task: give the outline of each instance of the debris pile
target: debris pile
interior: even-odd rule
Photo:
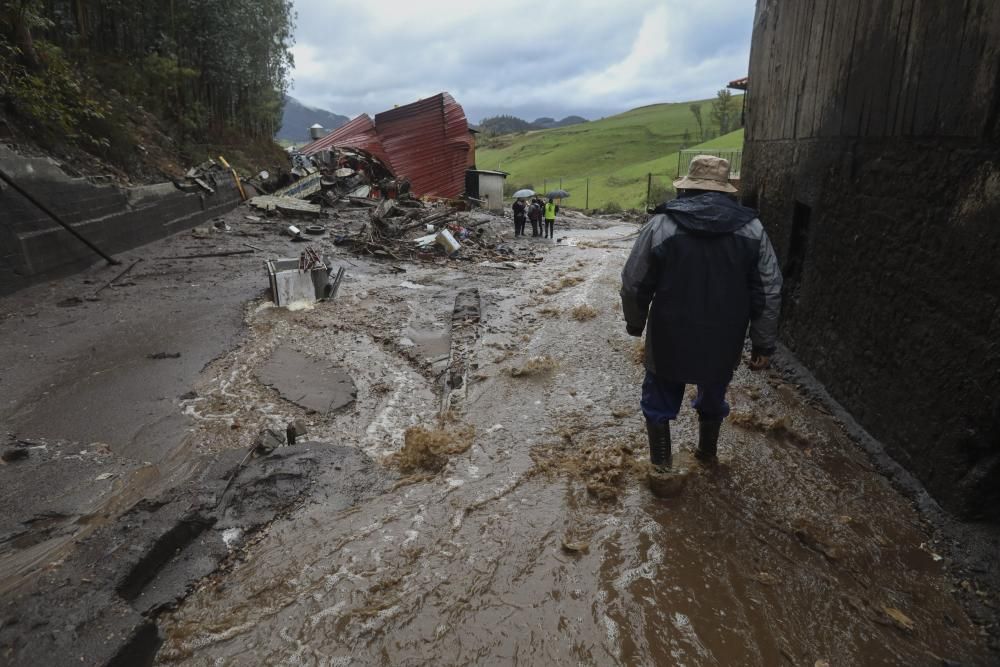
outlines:
[[[201,191],[211,194],[215,193],[220,184],[231,179],[235,179],[238,186],[240,182],[231,167],[227,164],[222,164],[212,158],[190,169],[185,175],[185,181],[174,181],[175,187],[186,192],[197,192]]]
[[[324,225],[281,225],[294,240],[306,240],[304,233],[326,238],[357,253],[400,260],[405,258],[426,260],[446,257],[484,262],[498,268],[518,268],[524,262],[539,261],[532,249],[504,244],[503,230],[510,224],[505,218],[486,213],[468,211],[468,202],[462,200],[414,197],[408,180],[395,177],[383,161],[365,150],[353,148],[330,148],[307,156],[292,153],[292,174],[299,176],[295,182],[270,194],[253,197],[248,203],[267,217],[328,219]],[[265,222],[260,216],[247,216],[254,222]]]
[[[365,206],[383,196],[396,198],[408,195],[410,187],[407,179],[397,179],[389,168],[377,157],[360,149],[345,149],[333,148],[308,156],[295,152],[289,153],[292,166],[290,172],[297,180],[288,185],[269,194],[257,196],[250,200],[250,205],[264,212],[279,211],[291,215],[319,216],[323,207],[336,207],[352,203]]]
[[[273,300],[278,307],[300,308],[321,299],[331,299],[335,297],[344,273],[341,267],[332,282],[330,276],[332,268],[329,262],[320,257],[317,251],[312,248],[306,248],[298,258],[288,258],[270,259],[265,262]]]

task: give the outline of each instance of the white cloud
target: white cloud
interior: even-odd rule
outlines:
[[[601,0],[507,0],[497,4],[452,0],[421,0],[356,3],[345,0],[294,0],[298,14],[292,94],[305,103],[353,116],[363,112],[373,113],[445,90],[453,94],[474,121],[498,113],[515,113],[524,117],[579,115],[591,117],[611,114],[645,104],[709,97],[727,81],[746,74],[754,0],[630,0],[616,4]]]

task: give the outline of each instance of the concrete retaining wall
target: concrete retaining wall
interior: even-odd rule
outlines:
[[[214,185],[215,194],[182,192],[169,183],[131,188],[94,184],[86,179],[67,176],[52,159],[23,157],[0,147],[0,167],[22,187],[45,204],[92,242],[109,254],[121,252],[191,227],[230,210],[240,201],[238,192],[230,179],[221,177]],[[26,286],[78,271],[101,259],[43,212],[5,184],[0,183],[0,295],[11,293]]]
[[[744,198],[757,207],[778,251],[787,279],[781,336],[830,391],[946,508],[965,516],[1000,516],[1000,227],[1000,5],[985,0],[930,5],[912,0],[804,0],[800,4],[759,0],[750,67],[743,180]]]

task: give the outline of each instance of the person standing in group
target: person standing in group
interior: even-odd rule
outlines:
[[[544,208],[545,238],[554,238],[554,226],[556,215],[559,210],[559,206],[555,204],[554,199],[550,197]]]
[[[673,182],[680,196],[662,206],[641,230],[622,273],[621,300],[628,335],[640,337],[646,328],[646,373],[642,388],[641,407],[646,420],[651,462],[656,473],[668,471],[672,461],[670,421],[677,417],[687,383],[697,385],[698,393],[692,404],[699,414],[699,440],[696,455],[702,462],[715,463],[721,423],[730,412],[725,393],[741,357],[748,326],[752,345],[750,369],[764,370],[776,347],[781,298],[782,277],[774,250],[755,210],[740,205],[731,194],[737,191],[729,182],[729,162],[718,157],[701,155],[692,159],[688,176]]]
[[[526,220],[526,205],[523,198],[518,198],[514,203],[512,207],[514,220],[515,232],[515,237],[524,235]]]
[[[532,237],[537,237],[541,235],[541,227],[543,216],[543,203],[536,195],[531,201],[528,211],[528,217],[532,225]]]

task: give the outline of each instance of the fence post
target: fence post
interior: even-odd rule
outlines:
[[[543,187],[542,194],[545,195],[547,190],[547,179],[543,179]]]
[[[646,204],[646,208],[648,208],[650,204],[651,191],[652,179],[652,174],[648,172],[647,189]]]
[[[589,210],[589,189],[590,177],[587,177],[586,184],[586,196],[585,209]]]

